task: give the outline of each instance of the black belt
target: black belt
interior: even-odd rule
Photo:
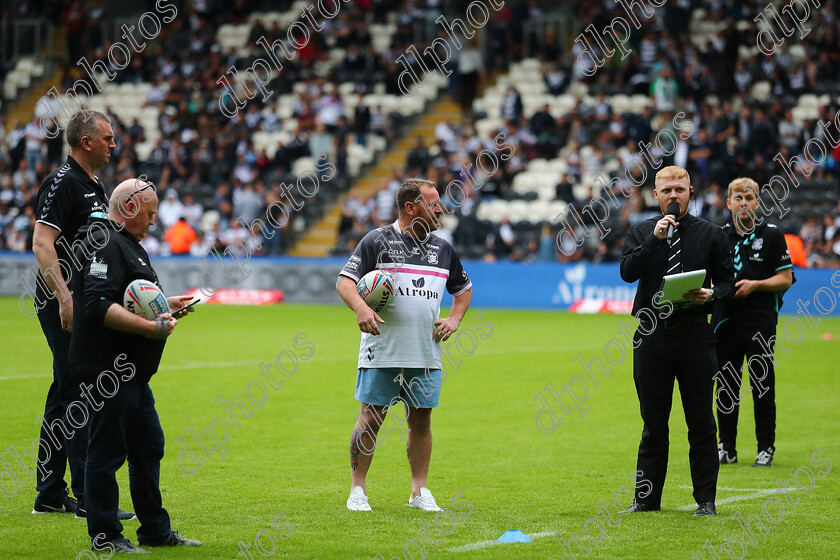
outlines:
[[[687,316],[670,316],[662,320],[663,327],[666,329],[672,329],[689,326],[698,325],[704,323],[708,323],[706,316],[702,315],[691,314]]]
[[[659,328],[663,328],[669,330],[708,323],[705,315],[690,314],[686,316],[670,316],[664,319],[657,319],[655,326],[646,320],[648,315],[643,316],[640,322],[639,328],[644,332],[651,332]]]

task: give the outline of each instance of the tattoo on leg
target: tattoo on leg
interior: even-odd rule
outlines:
[[[411,465],[411,461],[410,452],[407,446],[406,451],[409,464],[410,465]]]
[[[351,470],[354,471],[357,469],[357,459],[359,451],[360,443],[362,432],[355,427],[351,435],[350,450],[350,456]]]

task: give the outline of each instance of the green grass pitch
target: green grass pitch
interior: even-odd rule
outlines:
[[[159,372],[151,382],[168,444],[161,475],[162,498],[177,531],[205,542],[201,549],[153,549],[154,558],[240,559],[238,542],[249,543],[251,558],[380,558],[560,559],[585,557],[576,547],[569,556],[552,536],[588,538],[589,558],[715,558],[701,546],[715,547],[717,558],[795,559],[836,558],[840,512],[839,343],[822,338],[827,333],[840,334],[840,319],[822,319],[777,367],[777,452],[773,468],[750,468],[755,450],[751,396],[745,396],[740,421],[739,463],[720,468],[717,517],[695,518],[684,507],[692,505],[685,421],[675,394],[671,424],[671,454],[662,512],[622,516],[615,514],[614,497],[626,504],[621,488],[631,485],[641,427],[629,358],[588,392],[586,416],[571,414],[548,436],[537,429],[535,395],[550,382],[559,390],[574,375],[585,375],[574,356],[602,357],[604,342],[618,336],[617,316],[471,309],[461,328],[473,328],[472,317],[482,311],[494,330],[458,368],[448,368],[440,406],[433,415],[434,446],[429,482],[439,504],[452,512],[434,525],[434,515],[407,508],[411,477],[396,421],[391,435],[381,439],[367,482],[373,513],[351,513],[344,507],[349,489],[348,440],[359,406],[353,398],[359,335],[352,312],[342,306],[286,305],[267,307],[202,306],[181,324],[167,345]],[[8,449],[24,450],[38,434],[37,424],[51,376],[51,357],[36,319],[24,318],[12,297],[0,300],[0,456],[15,465]],[[68,515],[31,515],[35,481],[26,478],[13,497],[0,496],[0,557],[16,559],[91,558],[85,522]],[[179,438],[191,425],[199,432],[224,413],[216,398],[244,398],[248,383],[259,378],[259,365],[287,349],[300,357],[312,351],[295,349],[294,338],[302,332],[315,351],[278,390],[269,390],[265,404],[231,431],[224,460],[217,451],[190,477],[178,470]],[[539,536],[531,543],[469,546],[495,539],[510,528]],[[810,487],[809,472],[815,481],[810,492],[773,493],[779,479]],[[753,542],[733,516],[759,516],[765,533],[753,522]],[[122,508],[131,509],[126,466],[119,471]],[[136,543],[137,521],[126,522],[124,535]],[[419,536],[418,522],[431,522],[428,539]],[[598,508],[603,501],[613,523]]]

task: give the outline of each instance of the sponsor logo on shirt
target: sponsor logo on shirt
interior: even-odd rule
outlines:
[[[405,255],[403,251],[399,249],[388,249],[387,253],[390,258],[400,261],[404,261]]]
[[[85,199],[86,198],[89,198],[94,196],[97,194],[95,193],[88,193],[84,194]]]
[[[107,279],[108,265],[102,260],[97,260],[95,255],[91,264],[89,275],[98,278],[103,279]]]
[[[399,296],[404,296],[419,297],[429,299],[438,299],[441,297],[439,293],[435,291],[415,288],[408,288],[404,290],[402,287],[398,286],[397,288],[397,292]]]
[[[361,262],[361,261],[360,257],[354,255],[352,256],[351,256],[346,266],[347,269],[353,271],[357,270]]]
[[[425,283],[425,279],[421,277],[421,278],[416,279],[412,280],[412,284],[413,284],[415,288],[420,288],[424,287]]]

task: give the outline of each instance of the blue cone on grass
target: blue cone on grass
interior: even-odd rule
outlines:
[[[504,543],[527,542],[533,542],[530,538],[519,530],[508,530],[502,535],[496,540]]]

